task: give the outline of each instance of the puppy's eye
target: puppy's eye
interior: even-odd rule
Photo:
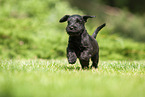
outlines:
[[[78,23],[81,21],[78,19],[75,21]]]

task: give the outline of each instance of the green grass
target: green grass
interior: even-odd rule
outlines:
[[[1,60],[0,63],[0,97],[144,97],[145,93],[144,91],[145,89],[145,61],[129,61],[131,62],[125,61],[100,61],[99,66],[100,67],[96,70],[88,69],[90,70],[81,70],[80,67],[79,62],[73,65],[68,65],[67,61],[63,59],[59,60]]]

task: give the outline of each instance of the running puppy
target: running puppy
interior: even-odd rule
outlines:
[[[91,37],[89,34],[88,34],[86,29],[85,28],[85,23],[86,23],[88,18],[93,18],[96,16],[92,16],[84,15],[86,16],[74,15],[65,15],[65,16],[61,18],[59,22],[61,22],[59,23],[66,22],[67,20],[68,24],[66,28],[67,33],[69,36],[69,40],[67,50],[67,55],[68,61],[70,64],[74,64],[76,61],[78,57],[80,62],[80,63],[83,69],[84,68],[88,68],[89,66],[89,61],[90,57],[92,61],[92,67],[98,68],[96,67],[98,67],[99,55],[99,47],[97,42],[95,38],[96,38],[98,32],[106,25],[105,23],[97,28]]]

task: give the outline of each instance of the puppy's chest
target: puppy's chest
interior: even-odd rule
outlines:
[[[82,40],[78,39],[70,39],[69,42],[69,46],[73,49],[78,51],[82,51],[90,46],[89,45],[87,42],[87,41]]]

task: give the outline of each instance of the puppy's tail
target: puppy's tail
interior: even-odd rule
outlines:
[[[96,29],[93,34],[92,37],[96,38],[96,37],[98,33],[106,24],[105,22],[104,24],[103,24]]]

